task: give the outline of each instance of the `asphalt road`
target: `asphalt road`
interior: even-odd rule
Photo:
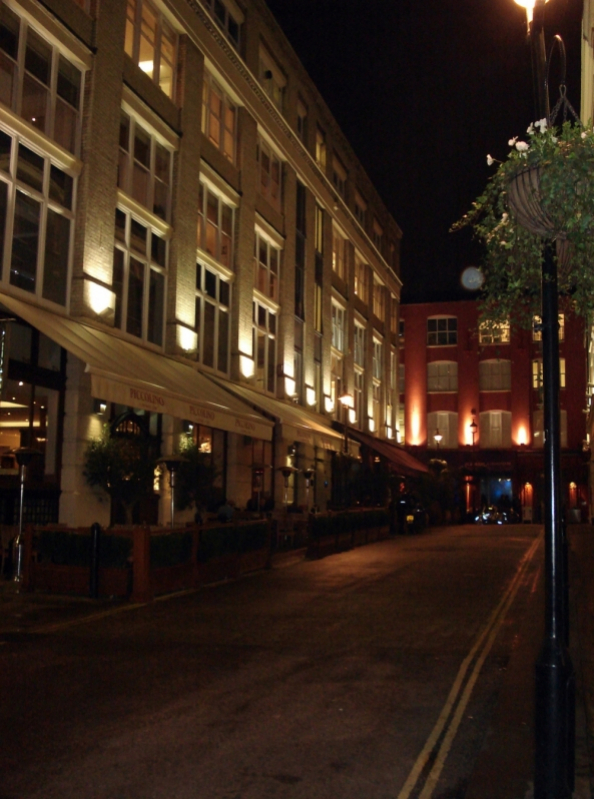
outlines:
[[[316,561],[293,561],[251,577],[131,609],[117,608],[98,619],[41,633],[16,636],[0,647],[0,799],[389,799],[454,799],[463,795],[484,738],[510,656],[524,632],[521,621],[531,603],[542,564],[542,550],[535,526],[467,527],[429,530],[418,536],[400,537]]]

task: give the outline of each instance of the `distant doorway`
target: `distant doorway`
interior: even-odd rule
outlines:
[[[507,504],[511,505],[512,499],[512,482],[511,478],[498,478],[491,477],[481,479],[481,499],[483,504],[487,506],[499,506],[502,504]]]

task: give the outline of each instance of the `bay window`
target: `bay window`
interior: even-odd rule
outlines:
[[[211,268],[199,262],[196,267],[196,298],[195,302],[196,316],[195,328],[198,336],[198,344],[197,359],[203,364],[223,373],[227,374],[229,370],[229,338],[230,284],[226,279]]]

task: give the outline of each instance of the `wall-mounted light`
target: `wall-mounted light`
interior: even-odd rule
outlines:
[[[83,289],[84,302],[94,313],[102,317],[108,317],[114,314],[115,310],[115,293],[110,289],[91,280],[85,279]]]
[[[285,375],[284,382],[285,380],[285,391],[286,395],[290,397],[294,397],[296,393],[296,381],[291,377]]]
[[[316,403],[316,394],[315,389],[309,386],[306,386],[306,403],[310,406],[314,406]]]
[[[196,332],[190,328],[178,323],[177,326],[177,344],[182,351],[188,353],[197,351],[198,343],[198,336]]]
[[[328,413],[332,413],[334,410],[334,402],[331,396],[325,395],[324,398],[324,403],[325,411]]]
[[[240,370],[242,375],[247,378],[251,378],[254,374],[255,369],[254,360],[252,357],[244,354],[240,354]]]
[[[95,398],[94,397],[93,404],[93,413],[100,416],[105,414],[107,410],[107,401]]]

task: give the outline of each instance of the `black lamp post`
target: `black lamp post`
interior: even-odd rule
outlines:
[[[566,646],[567,633],[564,615],[566,587],[564,583],[561,495],[560,452],[558,300],[557,271],[552,240],[546,240],[542,264],[542,334],[544,402],[545,548],[545,634],[542,648],[535,667],[535,766],[534,799],[568,799],[572,796],[574,777],[574,752],[575,696],[573,666]],[[515,0],[527,9],[529,43],[531,48],[536,117],[549,121],[548,70],[544,33],[544,13],[546,0]]]
[[[172,454],[158,459],[157,463],[165,466],[169,472],[169,479],[171,499],[171,517],[170,524],[172,528],[174,527],[175,509],[175,480],[176,474],[181,464],[187,461],[187,459],[181,455]]]
[[[19,522],[18,533],[14,545],[16,552],[16,567],[14,575],[14,581],[20,584],[22,577],[23,543],[23,519],[24,497],[24,490],[27,468],[35,456],[41,455],[41,451],[27,447],[21,447],[13,451],[15,456],[20,470],[20,491],[19,514]]]

